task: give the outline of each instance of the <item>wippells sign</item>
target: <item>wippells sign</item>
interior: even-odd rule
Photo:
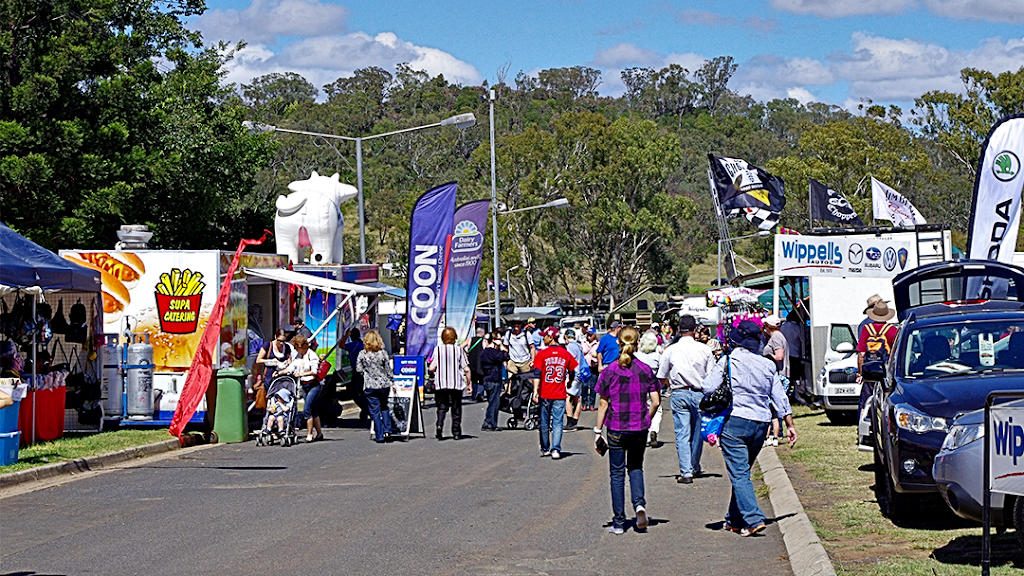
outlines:
[[[874,278],[892,278],[906,270],[910,256],[911,242],[872,237],[858,238],[800,236],[794,235],[775,235],[775,270],[779,276],[816,276]]]
[[[986,440],[991,446],[990,480],[991,491],[1024,496],[1024,408],[1004,407],[992,407],[991,412],[990,431],[992,436]]]

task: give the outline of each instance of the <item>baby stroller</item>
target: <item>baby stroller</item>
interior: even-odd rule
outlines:
[[[283,429],[276,432],[276,440],[282,447],[296,444],[297,439],[295,422],[297,417],[296,411],[297,403],[297,381],[292,375],[280,375],[273,379],[267,390],[268,403],[283,389],[289,391],[289,400],[285,404],[287,409]],[[277,417],[268,409],[261,428],[256,440],[256,445],[260,446],[273,444],[275,440],[274,434],[267,431],[270,419]]]
[[[539,424],[539,406],[532,401],[533,390],[531,378],[536,377],[535,372],[529,373],[512,375],[507,382],[500,399],[499,410],[511,415],[506,422],[506,426],[509,430],[518,428],[519,421],[524,421],[524,430],[535,430]]]

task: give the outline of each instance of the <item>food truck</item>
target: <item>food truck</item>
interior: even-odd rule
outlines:
[[[101,393],[105,419],[134,424],[168,425],[176,408],[181,389],[216,300],[225,273],[234,253],[214,250],[64,250],[59,253],[64,259],[101,272],[103,309],[103,345],[100,349]],[[263,339],[279,327],[292,324],[293,303],[289,285],[246,273],[244,269],[275,269],[287,266],[287,257],[283,255],[244,253],[231,284],[231,291],[221,328],[218,349],[213,352],[217,368],[250,368]],[[127,391],[137,389],[143,394],[143,401],[129,401]],[[191,421],[203,422],[205,401]],[[152,367],[148,375],[145,366]]]

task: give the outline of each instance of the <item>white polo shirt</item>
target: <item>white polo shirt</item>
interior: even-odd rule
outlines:
[[[670,346],[664,351],[657,374],[658,379],[668,379],[672,390],[681,390],[685,389],[702,390],[702,383],[715,364],[714,354],[708,346],[698,342],[692,336],[684,336],[676,343]]]

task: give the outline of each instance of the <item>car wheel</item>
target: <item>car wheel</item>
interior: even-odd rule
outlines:
[[[1017,538],[1022,548],[1024,548],[1024,498],[1017,497],[1013,509],[1013,525],[1016,532]]]
[[[876,497],[882,514],[894,522],[906,520],[913,511],[915,497],[907,494],[902,494],[896,491],[892,480],[887,468],[881,459],[877,447],[875,453],[875,459]]]

